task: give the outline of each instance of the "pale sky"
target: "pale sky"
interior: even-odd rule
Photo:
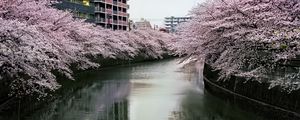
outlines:
[[[155,24],[160,26],[164,24],[163,23],[164,17],[173,16],[186,16],[192,8],[196,6],[198,2],[199,3],[204,1],[206,0],[129,0],[128,2],[130,6],[129,11],[128,11],[130,15],[130,19],[134,21],[138,21],[142,18],[144,18],[149,21],[150,21],[152,25]]]

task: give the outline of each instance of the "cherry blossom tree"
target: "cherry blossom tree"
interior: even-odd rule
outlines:
[[[114,31],[108,30],[98,27],[94,24],[86,23],[81,19],[77,19],[73,18],[72,14],[67,11],[61,11],[51,7],[52,3],[57,3],[53,0],[1,0],[0,5],[0,82],[5,82],[9,84],[12,96],[37,95],[41,97],[52,91],[59,89],[61,85],[57,83],[55,71],[73,80],[73,68],[84,70],[102,66],[93,59],[97,58],[108,59],[131,60],[138,56],[142,56],[146,59],[151,58],[161,58],[165,54],[170,54],[172,47],[166,43],[174,40],[174,36],[156,31],[151,30],[147,31]]]
[[[181,25],[179,33],[178,52],[199,59],[197,60],[203,59],[217,70],[221,70],[222,76],[221,78],[229,78],[231,75],[242,76],[249,78],[256,78],[256,80],[261,80],[265,79],[272,80],[271,82],[277,85],[282,85],[287,83],[292,84],[297,84],[300,82],[292,80],[286,78],[286,76],[290,76],[290,74],[295,74],[299,75],[299,70],[292,72],[286,73],[283,78],[268,78],[288,63],[289,60],[297,58],[299,56],[300,24],[300,0],[208,0],[207,2],[200,4],[192,10],[191,14],[193,18],[191,21]],[[291,90],[300,88],[298,84],[296,87],[290,88],[287,88]]]

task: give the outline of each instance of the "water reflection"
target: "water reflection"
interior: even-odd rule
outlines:
[[[213,96],[208,93],[202,94],[202,95],[196,92],[192,91],[191,90],[183,100],[181,104],[181,107],[179,111],[173,111],[170,119],[168,120],[263,120],[263,118],[257,116],[251,113],[246,112],[239,109],[238,107],[226,102],[219,99]]]
[[[26,118],[29,120],[128,120],[128,101],[125,99],[129,92],[130,86],[129,81],[107,81],[102,84],[94,84],[86,88],[80,90],[75,93],[70,97],[59,99],[46,106],[47,107],[36,112],[32,115]]]
[[[56,100],[46,105],[42,108],[24,117],[24,120],[259,120],[260,118],[256,117],[250,113],[244,112],[233,106],[210,95],[203,90],[199,76],[195,71],[188,69],[180,69],[182,66],[178,64],[176,60],[167,60],[159,62],[139,64],[114,68],[110,68],[98,71],[82,73],[78,78],[80,80],[76,82],[76,85],[73,83],[63,89]]]

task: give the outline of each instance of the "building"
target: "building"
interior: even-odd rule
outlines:
[[[129,22],[128,17],[129,19],[129,15],[127,12],[128,8],[129,10],[129,6],[127,3],[128,0],[94,0],[95,8],[95,23],[102,26],[106,28],[109,28],[115,30],[128,30],[129,28]]]
[[[129,15],[127,12],[128,8],[129,10],[129,6],[127,3],[128,0],[59,0],[62,2],[56,5],[55,6],[59,9],[69,10],[72,11],[75,15],[75,17],[78,17],[87,19],[87,22],[92,22],[105,28],[116,30],[128,30],[129,28],[129,20],[128,22]]]
[[[134,23],[133,28],[136,29],[152,29],[152,27],[150,23],[150,22],[145,19],[142,18],[140,21]]]
[[[170,32],[174,32],[176,31],[176,27],[179,26],[177,25],[183,22],[186,22],[192,18],[190,17],[176,17],[172,16],[170,17],[165,17],[165,23],[166,29]]]
[[[87,22],[95,22],[94,18],[95,14],[94,15],[95,8],[93,7],[93,3],[88,0],[60,0],[61,3],[57,4],[55,4],[55,7],[59,9],[66,10],[68,10],[72,12],[73,14],[74,12],[74,16],[78,18],[82,18],[87,19]]]

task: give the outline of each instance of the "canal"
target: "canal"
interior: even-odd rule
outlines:
[[[211,95],[203,89],[203,85],[200,77],[193,67],[182,68],[182,64],[179,64],[177,59],[173,59],[169,60],[164,60],[156,62],[150,62],[131,65],[122,66],[107,68],[97,71],[80,73],[77,77],[78,80],[73,84],[66,86],[60,92],[56,99],[33,112],[25,116],[19,117],[22,120],[260,120],[261,118],[257,117],[251,113],[243,111],[234,106]],[[15,119],[15,116],[10,119]]]

